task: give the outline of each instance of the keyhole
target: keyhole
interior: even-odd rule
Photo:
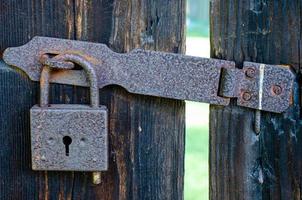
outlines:
[[[72,142],[72,141],[71,137],[67,136],[64,136],[63,138],[63,142],[65,146],[65,155],[68,156],[69,156],[69,147]]]

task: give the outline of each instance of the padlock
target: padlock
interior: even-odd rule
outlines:
[[[95,71],[85,59],[78,55],[68,54],[64,54],[52,58],[75,63],[82,67],[87,74],[90,85],[90,100],[91,105],[63,104],[49,104],[49,79],[52,66],[43,66],[40,81],[40,105],[33,106],[30,111],[31,123],[31,140],[32,170],[59,171],[90,171],[97,172],[107,170],[108,166],[108,112],[105,106],[99,106],[99,90]]]

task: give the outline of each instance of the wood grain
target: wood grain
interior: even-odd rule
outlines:
[[[301,199],[302,144],[301,131],[302,124],[301,115],[301,83],[299,74],[293,93],[293,106],[283,114],[274,114],[262,112],[261,132],[258,137],[253,130],[255,111],[238,107],[233,104],[225,108],[211,105],[210,125],[210,198],[214,200],[259,199],[266,200],[270,199],[295,200]],[[242,67],[243,61],[251,61],[272,64],[288,64],[292,66],[294,71],[300,74],[302,57],[301,51],[302,3],[298,0],[287,1],[281,0],[264,1],[260,0],[232,0],[228,1],[218,0],[211,0],[211,57],[235,60],[238,67]]]
[[[75,172],[32,172],[30,164],[30,145],[29,112],[30,107],[37,103],[39,90],[38,85],[32,82],[20,71],[12,69],[1,61],[0,68],[0,160],[0,199],[24,199],[28,200],[41,199],[148,199],[183,199],[184,151],[184,133],[185,129],[184,102],[147,96],[133,95],[118,86],[109,86],[101,91],[101,103],[108,106],[110,113],[110,169],[102,174],[102,183],[94,187],[91,182],[91,173]],[[185,5],[184,1],[147,1],[123,0],[119,1],[107,0],[94,0],[90,1],[82,0],[49,1],[41,0],[37,1],[25,0],[4,1],[0,3],[0,52],[9,46],[18,46],[24,44],[36,35],[49,36],[107,43],[114,51],[125,52],[137,47],[157,50],[184,53],[184,33]],[[52,85],[51,90],[51,103],[88,103],[89,99],[87,88],[59,85]]]

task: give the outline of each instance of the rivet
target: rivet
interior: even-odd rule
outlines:
[[[242,96],[243,100],[245,101],[249,101],[252,97],[252,95],[248,92],[244,92]]]
[[[80,140],[80,144],[81,146],[85,146],[86,144],[86,138],[81,138]]]
[[[42,161],[46,161],[46,157],[43,155],[42,154],[41,159]]]
[[[53,142],[55,142],[53,137],[49,137],[51,138],[48,138],[47,143],[51,145],[55,143]]]
[[[255,69],[253,68],[248,68],[245,73],[247,77],[252,78],[254,78],[256,73]]]
[[[273,87],[272,85],[272,93],[275,95],[280,95],[282,92],[282,87],[278,85],[274,85]]]

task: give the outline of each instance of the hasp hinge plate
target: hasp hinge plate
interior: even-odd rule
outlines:
[[[150,51],[138,49],[126,54],[116,53],[112,51],[104,44],[45,37],[34,37],[31,41],[24,45],[19,47],[9,48],[5,51],[3,57],[5,62],[10,65],[17,67],[24,71],[33,81],[39,81],[42,67],[45,62],[41,62],[41,57],[46,54],[52,56],[66,54],[75,54],[80,56],[94,68],[97,75],[99,88],[109,85],[120,85],[130,92],[138,94],[156,96],[176,99],[196,101],[225,106],[229,104],[231,98],[236,98],[238,105],[254,109],[278,113],[285,111],[291,103],[291,101],[295,76],[289,66],[259,64],[257,63],[245,62],[242,69],[235,68],[235,63],[231,61],[187,56],[179,54]],[[88,81],[83,70],[65,70],[61,69],[53,72],[49,81],[56,83],[67,84],[82,86],[88,86]],[[56,60],[54,56],[48,63],[56,63],[59,65],[69,60],[60,61]]]
[[[237,98],[237,105],[245,107],[273,112],[280,113],[284,111],[288,108],[291,103],[293,82],[294,80],[294,75],[288,66],[269,65],[249,62],[244,62],[243,69],[232,68],[234,69],[223,69],[222,74],[219,95],[226,97],[233,98]]]

